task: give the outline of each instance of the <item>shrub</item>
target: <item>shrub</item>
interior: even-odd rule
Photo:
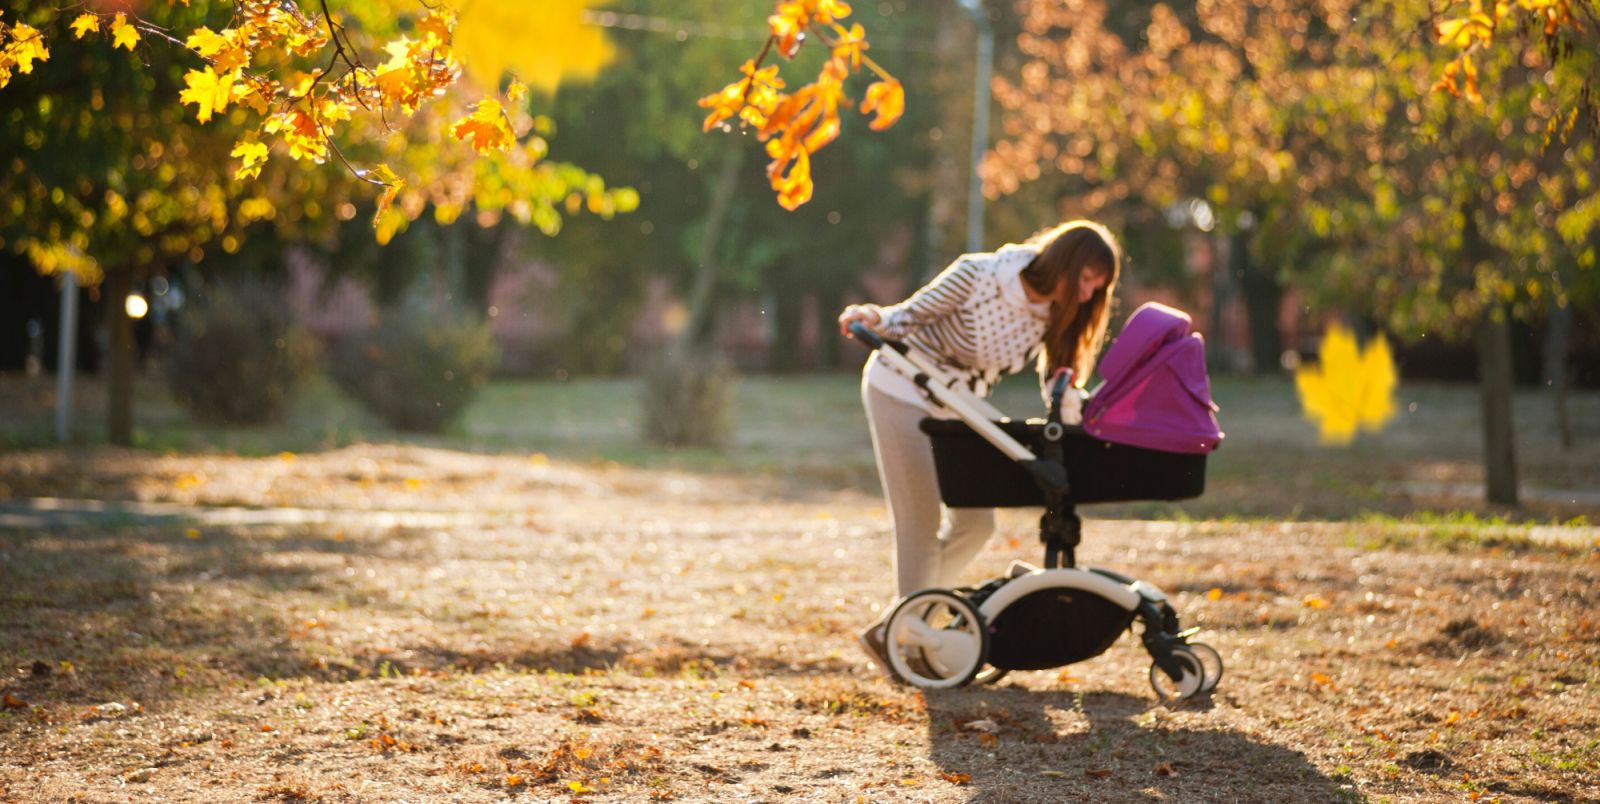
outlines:
[[[317,342],[296,323],[290,311],[274,289],[256,282],[215,283],[199,292],[177,321],[174,346],[167,374],[174,397],[200,421],[224,424],[257,424],[279,417],[297,390],[315,371],[319,352]]]
[[[428,316],[423,310],[406,307],[387,311],[378,327],[352,338],[341,351],[333,373],[338,384],[369,411],[397,430],[439,433],[453,422],[486,382],[498,358],[488,323],[462,314]]]
[[[646,371],[642,423],[645,437],[652,442],[670,446],[717,446],[726,444],[732,434],[735,390],[735,375],[726,358],[711,352],[668,349],[661,352]]]

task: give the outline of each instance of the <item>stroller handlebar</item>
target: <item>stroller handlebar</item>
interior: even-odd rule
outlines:
[[[859,321],[849,323],[848,329],[854,337],[873,349],[882,349],[886,346],[893,349],[902,354],[906,353],[907,347],[900,342],[886,339]]]

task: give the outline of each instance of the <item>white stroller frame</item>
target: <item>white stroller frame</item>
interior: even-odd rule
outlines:
[[[1041,520],[1041,539],[1046,545],[1046,569],[1015,561],[1007,575],[975,588],[953,589],[929,588],[912,593],[898,603],[886,621],[885,646],[891,668],[900,679],[922,688],[941,689],[997,681],[1009,670],[986,666],[997,620],[1017,602],[1042,596],[1058,601],[1055,620],[1072,619],[1072,609],[1092,596],[1115,606],[1091,603],[1099,611],[1127,614],[1103,645],[1075,653],[1058,667],[1098,655],[1138,618],[1143,624],[1142,642],[1151,656],[1150,683],[1160,698],[1173,702],[1213,691],[1223,675],[1221,655],[1207,644],[1187,642],[1198,629],[1179,630],[1178,617],[1160,588],[1106,569],[1076,567],[1074,555],[1082,525],[1072,506],[1064,503],[1069,485],[1060,445],[1069,428],[1058,421],[1059,400],[1065,388],[1065,377],[1055,383],[1050,421],[1043,428],[1043,459],[998,426],[1007,416],[954,381],[934,361],[907,344],[887,340],[857,322],[849,327],[855,337],[877,350],[881,360],[909,378],[1005,456],[1026,468],[1045,495],[1047,509]]]

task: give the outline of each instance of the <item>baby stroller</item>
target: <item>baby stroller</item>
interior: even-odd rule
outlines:
[[[902,679],[919,687],[936,689],[996,681],[1010,671],[1061,667],[1101,655],[1137,619],[1142,625],[1142,642],[1153,659],[1149,679],[1158,696],[1170,702],[1213,691],[1223,675],[1223,663],[1216,649],[1189,639],[1198,629],[1181,630],[1178,616],[1161,589],[1108,569],[1075,566],[1082,525],[1074,506],[1085,503],[1193,498],[1203,493],[1206,456],[1221,440],[1205,374],[1203,342],[1185,313],[1154,303],[1137,309],[1099,365],[1103,381],[1084,406],[1082,426],[1061,424],[1059,412],[1068,377],[1055,378],[1049,419],[1014,422],[943,375],[936,363],[907,344],[886,340],[858,323],[850,331],[893,367],[911,377],[959,420],[924,419],[920,427],[931,438],[941,496],[948,507],[1045,507],[1039,530],[1045,549],[1043,569],[1015,561],[1007,575],[975,587],[919,590],[900,601],[887,620],[885,641],[891,667]]]

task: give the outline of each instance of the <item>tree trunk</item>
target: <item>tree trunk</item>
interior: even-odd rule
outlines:
[[[731,147],[727,151],[721,165],[707,210],[707,223],[697,254],[697,265],[689,295],[687,323],[679,335],[677,345],[682,349],[704,344],[711,337],[712,308],[714,293],[720,271],[717,254],[722,230],[727,220],[747,148]]]
[[[1253,372],[1258,375],[1274,374],[1280,371],[1283,349],[1283,341],[1279,319],[1284,290],[1272,269],[1257,264],[1250,259],[1248,247],[1249,237],[1247,232],[1235,233],[1230,255],[1235,268],[1235,276],[1239,278],[1246,308]]]
[[[1569,300],[1561,298],[1556,291],[1549,294],[1548,316],[1543,358],[1543,381],[1551,396],[1563,450],[1570,452],[1574,446],[1567,401],[1567,371],[1572,329],[1572,313]],[[1564,259],[1558,268],[1559,288],[1566,289],[1570,276],[1568,265]]]
[[[1491,503],[1512,506],[1519,506],[1512,411],[1513,370],[1508,312],[1501,303],[1487,309],[1478,331],[1478,342],[1483,410],[1484,438],[1487,500]]]
[[[132,277],[125,271],[108,271],[105,283],[107,325],[111,334],[107,389],[109,442],[115,446],[132,446],[134,345],[133,338],[133,320],[127,315],[125,301],[132,285]]]
[[[771,300],[771,308],[766,311],[772,321],[774,339],[768,354],[768,369],[775,372],[788,373],[800,369],[801,357],[801,340],[803,329],[804,293],[800,282],[796,281],[794,263],[785,256],[772,265],[768,272],[768,290]]]

